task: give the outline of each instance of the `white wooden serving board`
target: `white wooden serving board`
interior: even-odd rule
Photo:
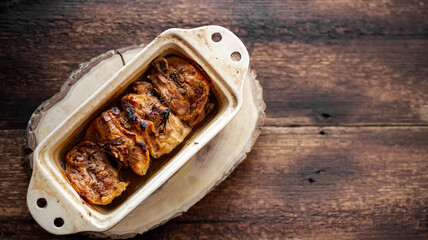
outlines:
[[[130,214],[117,225],[105,232],[87,232],[86,234],[96,237],[127,238],[143,233],[162,224],[186,211],[229,175],[240,162],[245,159],[247,154],[251,149],[258,136],[265,117],[265,105],[262,95],[262,89],[256,78],[255,72],[250,70],[244,86],[244,102],[242,108],[236,117],[215,137],[160,188],[151,195]],[[33,114],[27,126],[26,139],[26,145],[28,149],[34,150],[41,141],[66,118],[67,114],[73,111],[108,79],[123,66],[122,57],[125,63],[134,57],[145,45],[132,46],[116,51],[112,50],[92,59],[88,62],[80,65],[78,70],[74,71],[57,94],[43,103],[39,107]],[[30,168],[32,165],[32,155],[28,154]]]

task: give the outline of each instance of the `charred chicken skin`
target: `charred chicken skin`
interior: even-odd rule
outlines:
[[[167,58],[159,57],[152,63],[153,69],[151,73],[148,77],[152,82],[157,92],[164,101],[171,101],[170,106],[173,113],[181,120],[185,122],[191,127],[202,121],[205,117],[212,109],[214,105],[208,103],[210,88],[210,84],[207,78],[198,69],[185,59],[176,56],[172,56]]]
[[[107,156],[103,151],[96,143],[89,141],[83,141],[66,154],[66,165],[65,173],[71,184],[81,197],[90,203],[101,205],[105,205],[111,203],[113,199],[121,194],[125,190],[129,183],[120,180],[118,170],[112,167]]]
[[[96,118],[91,124],[87,130],[85,138],[97,142],[109,154],[123,162],[125,166],[129,166],[137,175],[145,175],[148,169],[150,161],[149,151],[144,140],[128,121],[127,116],[117,108],[114,107],[109,110],[101,114],[101,117]]]
[[[137,82],[132,86],[135,92],[127,95],[122,98],[122,106],[124,111],[127,112],[128,116],[133,122],[136,129],[142,134],[151,154],[155,159],[172,151],[175,147],[181,143],[190,132],[191,128],[184,124],[172,113],[170,108],[171,100],[167,101],[160,100],[155,96],[153,94],[153,85],[147,82]]]

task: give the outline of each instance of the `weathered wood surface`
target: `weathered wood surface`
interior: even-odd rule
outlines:
[[[332,1],[328,0],[308,1],[257,1],[240,2],[222,1],[196,3],[189,1],[148,1],[135,3],[126,1],[92,2],[80,1],[57,1],[49,3],[25,2],[12,4],[0,13],[0,87],[1,95],[0,104],[4,107],[0,116],[0,129],[23,129],[31,114],[40,103],[58,91],[64,81],[79,64],[112,49],[151,41],[164,30],[173,27],[193,27],[210,24],[222,25],[234,31],[246,44],[251,56],[251,66],[256,70],[266,93],[268,123],[284,125],[331,125],[426,124],[428,120],[428,109],[426,105],[428,48],[426,40],[428,36],[428,4],[423,1],[361,1]]]
[[[405,0],[345,1],[341,0],[277,1],[213,1],[209,2],[173,1],[91,1],[71,1],[37,2],[20,0],[1,2],[0,17],[0,169],[0,239],[83,239],[83,235],[61,237],[48,234],[33,221],[26,208],[25,197],[29,177],[23,167],[23,135],[28,119],[38,105],[58,91],[65,80],[78,65],[110,49],[147,42],[169,27],[193,27],[209,24],[222,25],[234,31],[245,43],[250,53],[252,64],[264,89],[267,119],[261,135],[249,156],[228,179],[185,214],[137,239],[282,239],[287,237],[333,239],[428,239],[428,123],[428,2]]]
[[[264,127],[260,136],[248,158],[219,186],[186,213],[164,225],[141,236],[137,239],[228,239],[232,238],[247,239],[262,238],[269,239],[291,237],[336,239],[393,238],[425,239],[428,233],[428,194],[427,190],[428,180],[427,141],[428,127],[302,127],[296,128]],[[26,188],[29,178],[22,165],[22,150],[20,146],[23,140],[24,130],[2,130],[0,141],[0,159],[7,159],[0,167],[1,172],[0,181],[2,192],[0,217],[2,238],[33,239],[36,235],[43,239],[57,239],[61,238],[44,232],[32,219],[25,206],[25,198]],[[60,239],[81,239],[82,235],[72,235]]]

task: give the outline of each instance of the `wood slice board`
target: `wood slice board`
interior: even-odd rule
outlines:
[[[106,232],[87,232],[86,234],[96,237],[127,238],[143,233],[162,224],[186,211],[228,176],[239,163],[246,158],[247,154],[251,149],[258,136],[265,117],[264,111],[266,107],[262,95],[262,89],[256,78],[255,71],[249,70],[244,87],[244,102],[242,108],[238,114],[226,127],[192,158],[172,177],[160,188],[145,200],[129,215],[118,224]],[[118,50],[111,50],[80,65],[78,70],[74,71],[64,84],[59,92],[41,104],[32,115],[27,127],[25,141],[28,152],[32,152],[42,140],[64,120],[69,113],[73,111],[108,79],[123,66],[122,56],[125,63],[130,61],[145,45],[135,45]],[[32,167],[32,153],[27,155],[28,165]]]

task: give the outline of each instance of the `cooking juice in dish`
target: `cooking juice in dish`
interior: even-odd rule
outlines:
[[[178,152],[191,143],[192,138],[201,132],[213,118],[218,110],[218,101],[210,79],[202,69],[194,62],[182,56],[176,54],[163,57],[159,57],[152,62],[151,67],[136,80],[121,96],[114,100],[84,128],[72,145],[68,149],[73,155],[67,154],[64,161],[64,173],[78,194],[88,203],[101,212],[108,212],[114,209],[149,181],[171,161]],[[80,141],[84,141],[87,145],[92,147],[89,152]],[[93,201],[94,192],[99,198]],[[115,175],[114,170],[119,173]]]

